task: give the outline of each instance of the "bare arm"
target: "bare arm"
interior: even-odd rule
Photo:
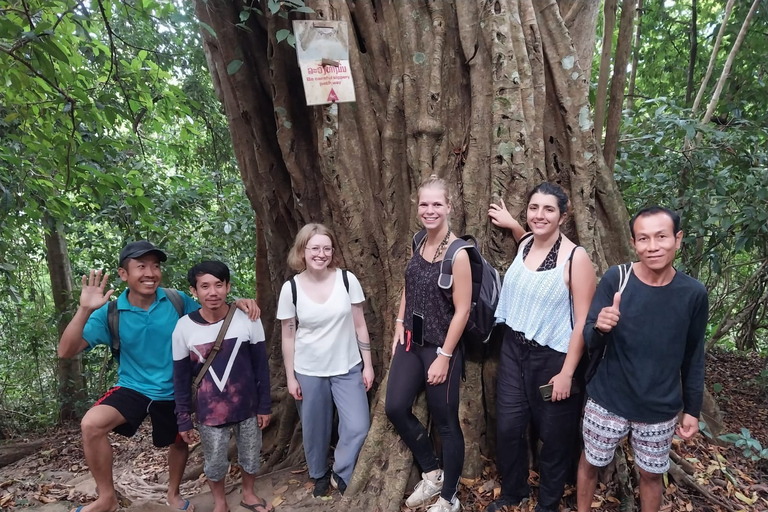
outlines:
[[[500,199],[500,204],[490,204],[488,214],[491,219],[491,221],[494,225],[511,230],[514,238],[516,242],[519,242],[522,236],[526,233],[524,228],[520,224],[511,214],[507,209],[503,200],[504,199]]]
[[[584,327],[589,309],[596,287],[596,281],[595,272],[590,259],[584,250],[576,250],[570,264],[574,266],[570,273],[572,280],[569,284],[573,298],[573,328],[566,357],[560,373],[549,382],[555,382],[555,389],[553,389],[553,401],[570,397],[572,379],[583,354],[585,345],[583,335]]]
[[[394,356],[395,351],[398,343],[403,344],[405,340],[404,329],[404,325],[403,321],[404,319],[406,302],[405,299],[405,289],[403,289],[401,296],[400,306],[399,306],[397,318],[395,322],[395,332],[392,347],[391,356]]]
[[[452,295],[454,307],[454,313],[442,348],[444,352],[452,354],[457,345],[462,335],[470,314],[472,295],[472,278],[469,257],[466,251],[462,250],[456,254],[453,266],[453,278]]]
[[[352,304],[352,310],[353,318],[356,334],[357,343],[360,350],[363,361],[363,379],[367,391],[372,386],[374,378],[374,372],[372,364],[370,339],[364,315],[363,303]]]
[[[80,304],[74,316],[62,334],[58,348],[58,354],[60,358],[71,358],[84,350],[89,345],[83,337],[84,328],[91,314],[108,302],[114,290],[108,290],[105,295],[104,290],[108,280],[108,273],[102,277],[102,270],[91,270],[89,276],[82,275],[82,289],[80,297]]]
[[[282,347],[282,351],[286,373],[287,384],[289,393],[297,400],[302,400],[300,387],[294,373],[295,340],[296,328],[296,318],[281,320]]]

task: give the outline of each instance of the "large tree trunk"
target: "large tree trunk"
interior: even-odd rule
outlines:
[[[621,124],[621,114],[623,110],[627,68],[632,42],[632,32],[636,10],[637,0],[622,0],[621,12],[618,37],[611,84],[603,153],[607,167],[612,171],[615,163]]]
[[[47,253],[47,260],[54,304],[57,316],[57,331],[59,338],[70,321],[72,314],[71,308],[73,283],[70,262],[68,256],[66,240],[60,225],[46,212],[44,216],[46,226],[45,237]],[[85,382],[83,376],[81,355],[73,358],[58,360],[58,375],[59,385],[58,392],[60,408],[59,413],[59,421],[63,422],[78,419],[77,404],[83,404],[85,397]]]
[[[291,274],[284,261],[298,227],[311,220],[325,223],[337,233],[343,264],[359,277],[368,296],[367,315],[378,379],[372,399],[373,423],[348,492],[358,492],[359,510],[394,511],[398,509],[413,465],[411,455],[393,431],[383,412],[392,328],[402,287],[412,231],[416,229],[414,193],[421,180],[433,172],[447,179],[454,188],[453,230],[478,236],[483,252],[496,267],[505,271],[515,250],[511,237],[492,228],[485,215],[492,196],[501,196],[515,215],[524,210],[525,194],[532,184],[548,179],[563,183],[574,205],[566,230],[589,251],[599,269],[629,257],[626,209],[596,142],[588,102],[588,70],[591,66],[597,10],[589,0],[563,2],[563,8],[554,0],[498,0],[493,2],[411,1],[308,1],[315,11],[313,18],[348,21],[351,65],[357,102],[326,107],[306,107],[294,48],[276,40],[276,31],[290,28],[289,20],[264,10],[264,16],[250,15],[246,31],[238,27],[241,2],[230,0],[196,0],[197,16],[217,34],[203,29],[205,50],[215,87],[225,109],[242,177],[259,222],[259,297],[268,329],[280,285]],[[461,415],[467,441],[465,476],[479,476],[481,450],[492,456],[493,422],[488,422],[484,404],[494,402],[491,386],[481,378],[494,363],[474,359],[467,364],[467,381],[463,383]],[[277,325],[272,330],[273,395],[279,402],[274,430],[264,442],[272,451],[264,470],[280,467],[301,457],[295,409],[286,395]],[[227,74],[227,65],[236,58],[245,62],[234,74]],[[418,400],[414,411],[425,418],[424,400]]]

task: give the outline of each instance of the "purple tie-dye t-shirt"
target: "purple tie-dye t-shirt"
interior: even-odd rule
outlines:
[[[196,410],[197,422],[209,426],[221,426],[237,423],[260,414],[270,414],[271,408],[268,359],[265,348],[263,327],[260,321],[251,322],[244,312],[237,310],[222,343],[221,347],[198,388]],[[213,347],[222,323],[208,324],[198,311],[179,319],[173,334],[174,384],[177,420],[180,432],[193,429],[191,417],[191,384],[202,368]]]

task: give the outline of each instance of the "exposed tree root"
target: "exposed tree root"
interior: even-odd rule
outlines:
[[[730,512],[736,512],[736,510],[729,504],[721,500],[704,487],[700,485],[690,476],[675,462],[671,460],[669,470],[668,472],[678,484],[691,488],[712,502],[722,507]]]

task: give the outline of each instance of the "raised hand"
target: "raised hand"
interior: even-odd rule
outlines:
[[[105,294],[104,290],[108,281],[109,274],[102,275],[102,270],[92,270],[88,276],[82,275],[82,289],[80,297],[80,307],[93,311],[101,307],[108,302],[115,290],[109,289]]]
[[[500,197],[500,205],[493,203],[490,204],[488,212],[488,216],[491,218],[491,222],[495,225],[503,228],[512,229],[519,224],[512,216],[506,207],[504,201]]]
[[[604,333],[610,332],[618,323],[620,316],[620,310],[619,310],[621,298],[621,293],[616,292],[611,306],[603,308],[598,315],[595,326],[599,330]]]

